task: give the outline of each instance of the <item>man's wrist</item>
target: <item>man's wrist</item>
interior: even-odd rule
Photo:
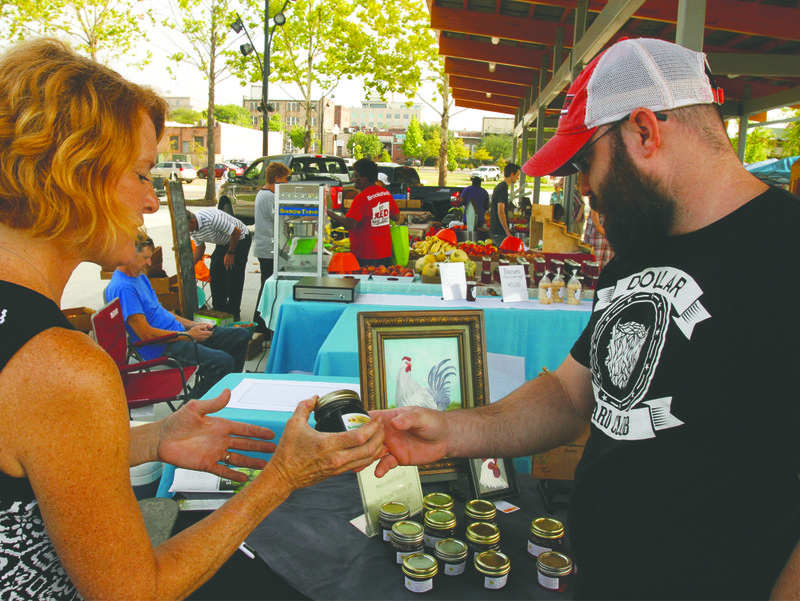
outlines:
[[[227,256],[228,255],[235,255],[235,250],[230,250],[230,249],[226,251]]]

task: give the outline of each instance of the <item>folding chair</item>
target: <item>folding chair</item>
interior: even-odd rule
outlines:
[[[96,341],[114,360],[120,372],[125,390],[129,410],[135,408],[166,402],[174,412],[177,408],[173,403],[178,401],[178,407],[190,399],[190,393],[187,381],[197,371],[198,366],[182,367],[179,362],[168,357],[160,357],[155,359],[128,364],[128,355],[129,349],[124,320],[119,299],[115,298],[99,311],[92,315],[92,324]],[[177,335],[170,335],[131,344],[136,348],[149,344],[165,342],[177,338]],[[153,370],[156,366],[163,368]]]

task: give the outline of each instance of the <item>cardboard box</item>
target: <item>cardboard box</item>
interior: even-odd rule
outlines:
[[[225,312],[210,310],[199,311],[194,314],[194,321],[200,323],[206,323],[218,326],[225,326],[233,323],[233,315]]]
[[[264,337],[262,333],[256,331],[253,335],[249,343],[246,359],[249,360],[253,359],[259,355],[263,351],[264,347]]]
[[[409,209],[418,209],[422,207],[422,200],[420,199],[409,199],[405,201],[405,207]]]
[[[180,298],[178,291],[171,291],[164,294],[158,294],[157,296],[160,303],[166,310],[176,312],[179,314],[181,313]]]
[[[73,326],[78,330],[85,333],[88,333],[92,331],[92,326],[91,317],[95,312],[94,310],[86,307],[63,309],[62,312]]]
[[[157,295],[169,294],[170,290],[170,279],[163,277],[156,278],[148,278],[154,290]]]

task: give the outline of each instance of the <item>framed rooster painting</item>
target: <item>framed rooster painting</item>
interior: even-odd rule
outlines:
[[[519,489],[513,459],[503,458],[474,458],[468,460],[469,466],[469,479],[472,498],[477,499],[496,500],[505,498],[519,494]]]
[[[489,396],[483,310],[421,310],[417,311],[396,311],[364,312],[358,313],[358,334],[361,389],[365,407],[370,410],[412,406],[419,406],[441,411],[456,410],[488,404]],[[455,479],[459,472],[467,472],[466,461],[458,459],[446,459],[418,468],[424,481]]]

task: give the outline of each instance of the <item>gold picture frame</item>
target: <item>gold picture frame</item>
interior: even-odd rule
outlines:
[[[364,405],[368,410],[389,409],[398,406],[417,405],[445,411],[487,405],[489,397],[483,310],[421,310],[417,311],[387,311],[358,313],[358,333],[360,380]],[[425,481],[453,480],[468,469],[465,460],[446,458],[433,463],[419,466],[420,477]]]

